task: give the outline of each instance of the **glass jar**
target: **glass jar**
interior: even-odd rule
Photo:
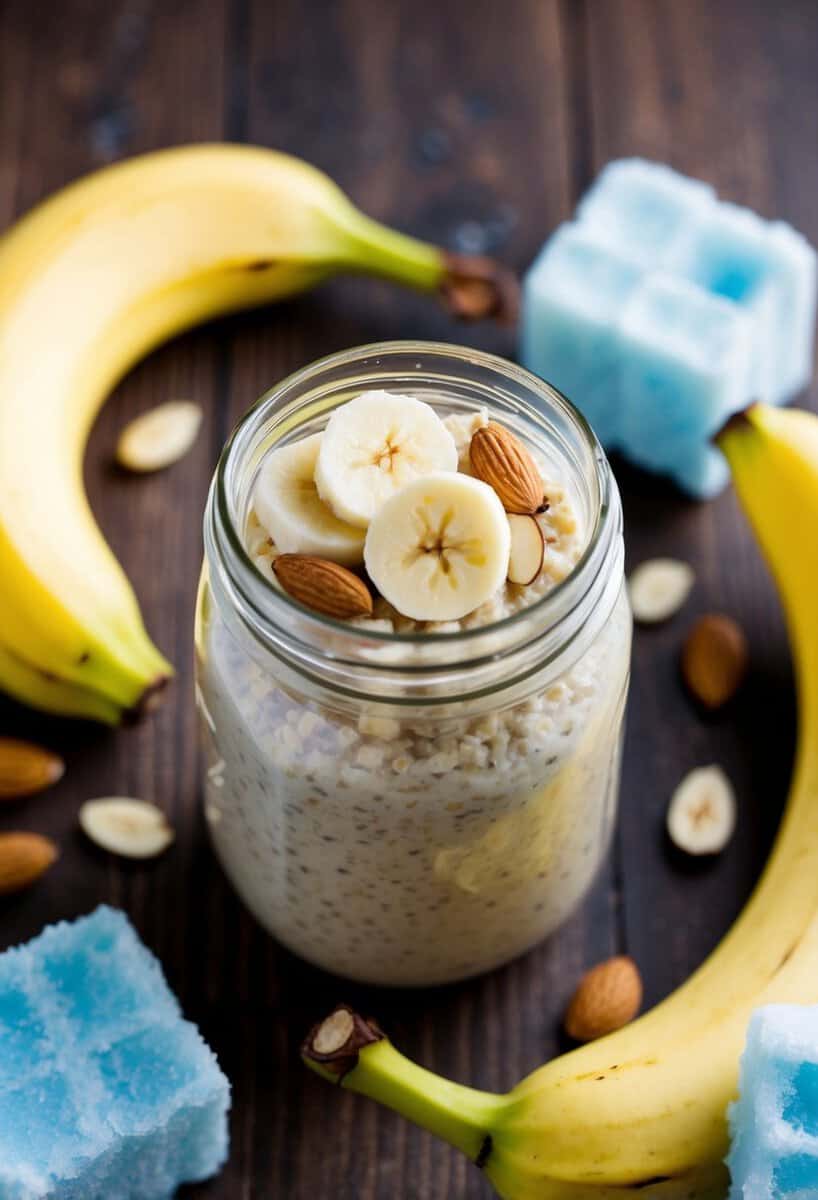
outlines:
[[[616,807],[623,712],[629,671],[631,621],[623,581],[622,517],[618,492],[603,451],[586,422],[560,394],[519,367],[487,354],[448,345],[402,342],[361,347],[317,362],[272,388],[247,414],[222,454],[204,515],[205,555],[196,619],[197,693],[207,757],[205,801],[210,837],[227,874],[255,917],[289,949],[330,971],[369,983],[403,985],[443,983],[483,972],[519,955],[564,922],[591,884],[608,844]],[[373,387],[412,394],[434,405],[440,414],[474,414],[482,408],[524,440],[547,472],[563,482],[585,534],[584,549],[570,574],[547,594],[479,628],[409,635],[341,623],[305,609],[264,577],[247,552],[246,533],[254,480],[268,450],[321,429],[335,406]]]

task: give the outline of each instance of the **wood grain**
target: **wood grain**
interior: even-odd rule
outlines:
[[[90,445],[87,474],[93,506],[140,593],[149,625],[180,670],[171,698],[149,723],[115,735],[43,719],[0,701],[0,730],[38,738],[65,751],[70,770],[54,791],[1,815],[2,829],[32,828],[56,838],[64,848],[60,866],[29,894],[0,903],[0,948],[35,934],[44,922],[84,912],[103,899],[124,907],[160,958],[189,1015],[200,1023],[234,1083],[232,1159],[221,1178],[186,1195],[237,1200],[487,1200],[490,1191],[475,1169],[428,1137],[361,1100],[334,1092],[301,1069],[296,1048],[308,1022],[341,996],[378,1013],[401,1046],[433,1068],[485,1088],[504,1089],[561,1047],[559,1015],[582,969],[613,951],[629,951],[641,964],[651,1004],[684,978],[718,939],[746,898],[769,847],[784,798],[793,740],[792,688],[783,628],[771,586],[731,495],[696,506],[650,478],[615,463],[625,502],[629,564],[665,551],[690,559],[699,573],[696,594],[679,622],[637,636],[619,833],[608,864],[583,909],[546,947],[483,980],[429,992],[369,992],[320,975],[291,957],[258,930],[228,890],[207,848],[200,816],[191,668],[192,609],[201,549],[199,522],[208,480],[227,431],[260,392],[294,368],[338,348],[389,337],[443,338],[512,354],[513,337],[486,327],[459,328],[426,300],[371,282],[339,281],[297,301],[195,332],[160,351],[125,380],[105,409]],[[709,179],[727,197],[790,220],[818,243],[818,161],[814,153],[818,13],[811,1],[605,0],[430,1],[312,0],[109,0],[65,0],[57,20],[37,0],[7,0],[0,8],[0,224],[83,171],[129,154],[186,140],[243,139],[295,152],[326,168],[370,214],[454,249],[496,252],[521,270],[608,158],[643,153]],[[741,817],[736,840],[718,862],[692,873],[669,856],[662,833],[666,799],[685,769],[710,760],[725,763],[740,791]],[[754,656],[749,683],[731,712],[706,723],[690,708],[677,682],[677,652],[685,626],[707,608],[729,611],[745,624]],[[93,851],[76,833],[76,809],[83,798],[121,792],[158,800],[181,831],[175,850],[151,866],[125,866]],[[128,480],[110,466],[116,432],[129,417],[161,400],[177,396],[198,399],[209,415],[205,434],[183,464],[155,478]]]

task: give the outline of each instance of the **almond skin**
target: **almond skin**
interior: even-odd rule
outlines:
[[[615,956],[595,966],[583,976],[566,1012],[564,1027],[569,1036],[577,1041],[587,1042],[611,1033],[629,1023],[637,1014],[641,1005],[643,991],[641,977],[635,963],[629,956]]]
[[[10,738],[0,738],[0,800],[10,799],[32,795],[56,783],[64,775],[65,766],[63,761],[58,755],[33,743]]]
[[[493,488],[508,513],[530,515],[545,508],[543,483],[532,456],[520,440],[501,425],[491,422],[475,432],[471,439],[469,453],[472,471],[480,479]]]
[[[682,649],[681,664],[683,678],[692,696],[707,709],[716,710],[732,699],[743,681],[749,663],[749,653],[745,633],[734,620],[722,614],[706,614],[696,622],[687,636]]]
[[[305,606],[323,614],[342,620],[373,615],[373,601],[370,592],[361,579],[340,564],[319,557],[296,554],[282,554],[273,561],[273,570],[279,582],[286,592]]]
[[[9,894],[23,889],[34,883],[54,862],[58,856],[58,848],[52,840],[33,833],[18,832],[0,835],[0,894]]]

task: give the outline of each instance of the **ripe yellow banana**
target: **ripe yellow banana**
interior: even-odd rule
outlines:
[[[132,589],[100,533],[87,504],[82,481],[82,456],[90,426],[106,394],[131,365],[157,344],[198,322],[298,292],[339,271],[366,272],[443,294],[452,309],[464,316],[500,315],[515,298],[508,277],[486,260],[460,258],[392,231],[362,215],[326,176],[296,159],[271,151],[239,146],[207,145],[168,150],[107,168],[65,189],[19,222],[0,241],[0,632],[6,653],[0,651],[0,686],[30,703],[108,719],[136,706],[171,670],[147,636]]]
[[[818,1003],[818,604],[818,416],[757,405],[730,423],[718,440],[731,465],[736,488],[774,575],[786,613],[797,677],[799,709],[799,741],[790,797],[775,848],[756,891],[733,929],[701,968],[667,1000],[625,1029],[549,1062],[504,1096],[482,1093],[445,1080],[409,1062],[370,1024],[341,1009],[315,1029],[304,1045],[304,1058],[320,1073],[354,1091],[374,1097],[455,1145],[483,1167],[499,1194],[507,1200],[622,1200],[626,1197],[676,1198],[724,1196],[728,1178],[722,1162],[727,1149],[726,1107],[736,1089],[739,1060],[751,1011],[772,1002]]]

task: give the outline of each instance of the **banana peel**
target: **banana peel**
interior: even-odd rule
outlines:
[[[739,1063],[750,1015],[757,1007],[772,1003],[818,1004],[818,604],[818,415],[757,404],[729,422],[717,439],[730,464],[737,493],[775,579],[786,616],[797,679],[799,728],[795,766],[783,822],[766,869],[747,906],[721,944],[685,984],[649,1013],[619,1031],[544,1064],[504,1096],[480,1092],[438,1077],[402,1056],[376,1026],[341,1008],[313,1029],[301,1051],[307,1065],[344,1088],[370,1096],[446,1140],[480,1166],[504,1200],[621,1200],[636,1196],[662,1200],[705,1200],[726,1195],[727,1106],[736,1093]]]

